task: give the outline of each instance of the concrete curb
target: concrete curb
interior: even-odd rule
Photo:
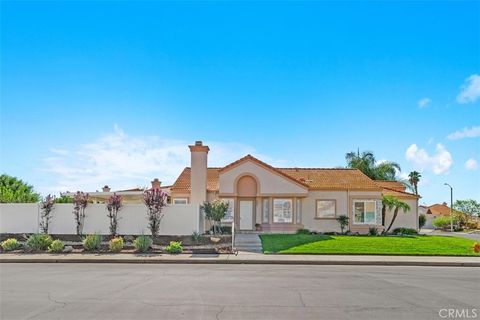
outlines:
[[[329,260],[301,259],[283,259],[280,257],[273,259],[263,259],[259,258],[253,259],[224,255],[226,256],[214,257],[147,257],[117,258],[97,256],[88,258],[80,257],[27,257],[23,256],[15,257],[0,257],[0,263],[91,263],[114,264],[247,264],[258,265],[262,264],[267,265],[343,265],[374,266],[428,266],[451,267],[480,267],[480,259],[477,261],[447,261],[433,260],[429,261],[423,260],[408,260],[368,259],[355,259],[349,260],[333,258]]]

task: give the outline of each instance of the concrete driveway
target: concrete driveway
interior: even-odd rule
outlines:
[[[440,319],[439,312],[446,308],[472,309],[479,308],[478,293],[480,289],[478,278],[478,268],[434,267],[333,266],[263,265],[175,265],[69,264],[0,264],[1,296],[0,319],[390,319]]]
[[[467,233],[465,232],[449,232],[440,230],[428,229],[422,229],[419,234],[434,235],[445,236],[449,236],[465,238],[476,241],[480,241],[480,231]]]

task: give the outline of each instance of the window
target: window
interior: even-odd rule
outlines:
[[[269,223],[269,200],[268,198],[264,198],[263,201],[263,208],[262,223]]]
[[[302,214],[302,204],[301,199],[296,199],[296,219],[295,219],[297,224],[300,224],[302,220],[301,218]]]
[[[223,222],[233,222],[234,218],[234,210],[235,206],[234,199],[228,198],[230,199],[222,199],[222,201],[227,202],[229,206],[226,214],[224,218],[224,219],[220,220]]]
[[[293,222],[292,215],[292,200],[290,199],[274,199],[273,202],[273,222],[276,223],[291,223]]]
[[[376,222],[376,202],[372,200],[368,200],[364,201],[354,201],[354,223],[357,224],[375,224]]]
[[[173,198],[173,203],[174,205],[181,204],[188,204],[188,199],[186,198]]]
[[[316,203],[316,218],[335,218],[336,214],[336,200],[317,200]]]

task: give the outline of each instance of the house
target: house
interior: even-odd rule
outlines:
[[[407,192],[401,183],[394,181],[374,181],[357,169],[333,168],[276,168],[250,155],[244,157],[223,167],[208,167],[208,154],[210,149],[199,140],[193,145],[189,146],[191,154],[191,166],[184,169],[170,189],[170,196],[174,205],[189,204],[201,204],[206,201],[221,199],[230,203],[230,209],[224,223],[234,222],[237,230],[246,231],[260,229],[267,232],[293,232],[302,228],[320,232],[340,232],[340,225],[335,219],[341,215],[348,215],[350,219],[349,229],[353,232],[366,233],[372,227],[382,230],[382,196],[388,194],[399,198],[410,204],[411,210],[406,213],[399,213],[393,227],[405,227],[418,229],[418,196]],[[387,211],[385,225],[390,223],[393,213]]]
[[[424,211],[427,219],[424,228],[434,229],[433,221],[437,218],[441,216],[449,216],[450,214],[450,208],[445,201],[444,203],[440,204],[436,204],[429,206],[420,206],[423,207],[421,211]]]
[[[105,203],[113,194],[122,195],[123,203],[128,204],[139,204],[143,203],[144,192],[147,188],[141,188],[137,187],[129,189],[120,190],[112,191],[108,185],[105,185],[102,189],[102,191],[88,192],[89,196],[89,200],[93,203]],[[160,181],[157,177],[151,181],[151,189],[160,189],[167,194],[167,201],[169,204],[171,200],[170,195],[170,186],[162,186]],[[75,196],[75,192],[70,192],[62,192],[61,195],[73,198]]]

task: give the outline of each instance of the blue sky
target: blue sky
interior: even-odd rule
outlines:
[[[92,2],[2,2],[1,6],[1,171],[28,181],[44,194],[68,190],[95,190],[107,183],[115,189],[147,185],[154,176],[169,184],[189,162],[187,144],[200,139],[211,145],[210,165],[222,166],[249,152],[276,166],[336,167],[345,165],[344,154],[352,150],[373,150],[378,160],[399,161],[404,175],[415,169],[422,172],[421,203],[449,201],[449,191],[442,183],[449,182],[455,189],[455,198],[480,198],[480,4],[476,2],[160,2]]]

